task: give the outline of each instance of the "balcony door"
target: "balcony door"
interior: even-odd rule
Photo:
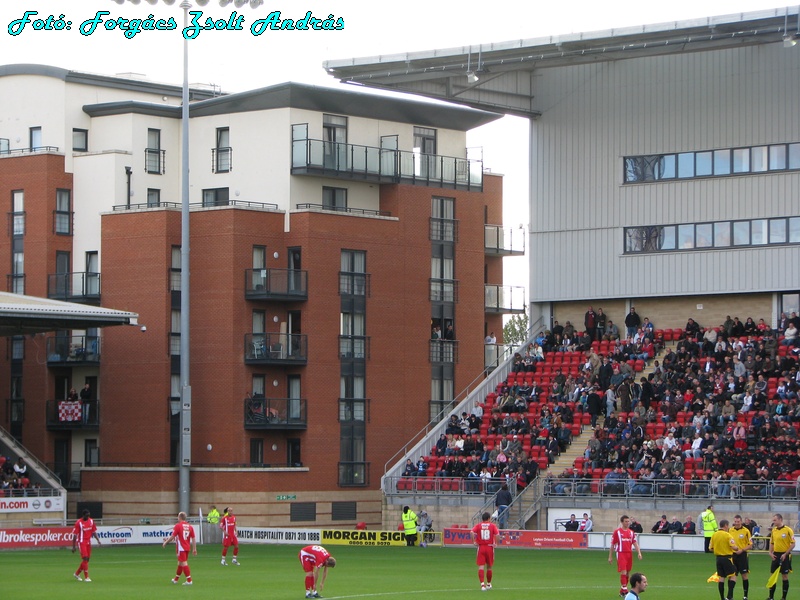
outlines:
[[[415,176],[422,178],[436,178],[436,154],[437,150],[436,137],[436,129],[421,127],[414,127],[414,141],[413,150],[415,157]]]
[[[327,114],[323,114],[324,167],[337,170],[348,170],[347,149],[347,117]]]
[[[58,299],[66,299],[70,293],[70,269],[71,261],[69,252],[56,251],[56,283],[54,291]]]

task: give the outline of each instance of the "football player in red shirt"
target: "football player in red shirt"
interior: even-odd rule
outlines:
[[[226,558],[229,546],[233,546],[233,555],[232,564],[239,566],[238,558],[239,546],[236,524],[236,518],[229,506],[224,509],[224,515],[220,522],[220,527],[223,531],[223,544],[221,564],[227,567]]]
[[[630,529],[630,519],[627,515],[623,515],[620,519],[621,526],[612,533],[610,550],[609,551],[609,563],[613,563],[613,552],[616,551],[617,566],[620,579],[621,588],[619,594],[624,598],[628,593],[628,573],[632,570],[633,550],[635,548],[637,552],[639,560],[642,560],[642,555],[639,547],[636,533]]]
[[[88,510],[83,510],[81,519],[77,520],[74,526],[73,533],[72,553],[76,551],[76,545],[79,545],[82,561],[78,569],[74,574],[75,579],[81,581],[80,573],[83,571],[84,575],[83,581],[90,582],[88,568],[91,552],[91,541],[92,537],[97,540],[98,546],[101,542],[97,534],[97,528]]]
[[[173,541],[176,541],[176,549],[178,565],[175,577],[171,580],[173,584],[178,584],[181,574],[185,574],[186,580],[183,585],[193,585],[190,569],[188,563],[188,555],[190,551],[193,555],[197,556],[196,541],[194,529],[186,520],[187,514],[181,511],[178,515],[178,523],[174,526],[172,534],[163,541],[162,548]]]
[[[497,526],[491,522],[491,516],[489,512],[482,513],[482,522],[475,525],[471,532],[473,544],[477,546],[477,554],[476,563],[478,566],[478,577],[481,584],[481,590],[485,591],[492,588],[492,569],[494,561],[494,550],[499,542],[499,536],[500,532]],[[486,572],[484,576],[484,568]]]
[[[323,589],[328,567],[335,567],[336,561],[323,546],[316,545],[310,545],[301,549],[298,556],[305,573],[305,598],[322,598],[319,592]],[[320,569],[322,569],[322,573],[320,577]]]

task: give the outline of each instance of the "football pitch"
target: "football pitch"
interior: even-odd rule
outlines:
[[[242,545],[240,551],[241,567],[230,565],[220,566],[220,546],[198,546],[198,556],[190,558],[194,586],[171,585],[176,565],[174,547],[146,546],[132,547],[106,546],[94,547],[90,567],[91,583],[77,582],[72,576],[81,559],[67,549],[2,552],[0,559],[5,574],[0,588],[3,598],[97,599],[147,599],[176,598],[300,600],[304,597],[303,573],[297,557],[300,546],[274,545]],[[608,563],[608,551],[497,549],[492,591],[480,592],[473,549],[388,547],[384,548],[330,546],[326,547],[337,559],[337,567],[330,569],[322,595],[326,598],[377,600],[441,597],[455,593],[460,597],[504,599],[535,598],[618,600],[619,581],[615,566]],[[714,570],[714,556],[701,554],[648,552],[641,562],[634,559],[634,569],[646,573],[650,585],[641,600],[718,599],[717,585],[705,582]],[[765,554],[751,555],[751,581],[749,598],[764,600],[770,560]],[[790,598],[800,596],[800,582],[791,574]],[[738,600],[743,597],[740,579],[733,596]]]

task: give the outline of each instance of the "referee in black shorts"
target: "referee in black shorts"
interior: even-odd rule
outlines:
[[[780,568],[780,572],[782,581],[782,600],[786,600],[787,595],[789,588],[789,582],[788,575],[791,571],[791,554],[795,546],[794,531],[789,527],[784,524],[782,514],[774,514],[772,518],[773,527],[770,534],[770,539],[769,554],[772,560],[770,571],[771,573]],[[773,600],[777,586],[773,585],[769,590],[769,599]]]
[[[733,593],[736,583],[736,569],[733,562],[732,557],[735,553],[739,554],[742,552],[738,547],[729,532],[729,521],[724,519],[719,522],[719,528],[713,535],[710,541],[709,548],[714,554],[716,558],[716,572],[720,579],[718,585],[720,600],[733,600]],[[725,595],[725,579],[728,580],[728,589],[727,598]]]

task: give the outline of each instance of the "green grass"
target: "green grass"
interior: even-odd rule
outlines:
[[[199,546],[198,556],[189,558],[195,583],[191,588],[169,584],[176,567],[174,548],[102,546],[93,550],[90,573],[92,583],[79,583],[71,576],[81,560],[67,550],[12,551],[0,553],[0,563],[3,567],[2,598],[97,599],[146,599],[177,598],[299,600],[304,597],[303,573],[296,555],[300,546],[242,545],[240,555],[243,567],[219,565],[219,546]],[[457,593],[459,598],[517,599],[522,598],[557,598],[561,600],[618,600],[619,581],[615,566],[608,563],[606,551],[498,549],[492,591],[483,594],[479,589],[473,550],[432,547],[426,549],[398,547],[379,548],[327,546],[337,560],[337,567],[330,570],[323,594],[326,598],[380,599],[441,597]],[[713,556],[700,554],[648,552],[641,562],[634,560],[634,570],[643,570],[651,584],[642,600],[718,599],[716,585],[705,582],[714,569]],[[751,587],[749,595],[754,600],[767,598],[765,583],[770,573],[767,555],[751,555]],[[791,596],[797,596],[800,582],[792,581]],[[742,599],[741,581],[735,589],[735,599]]]

